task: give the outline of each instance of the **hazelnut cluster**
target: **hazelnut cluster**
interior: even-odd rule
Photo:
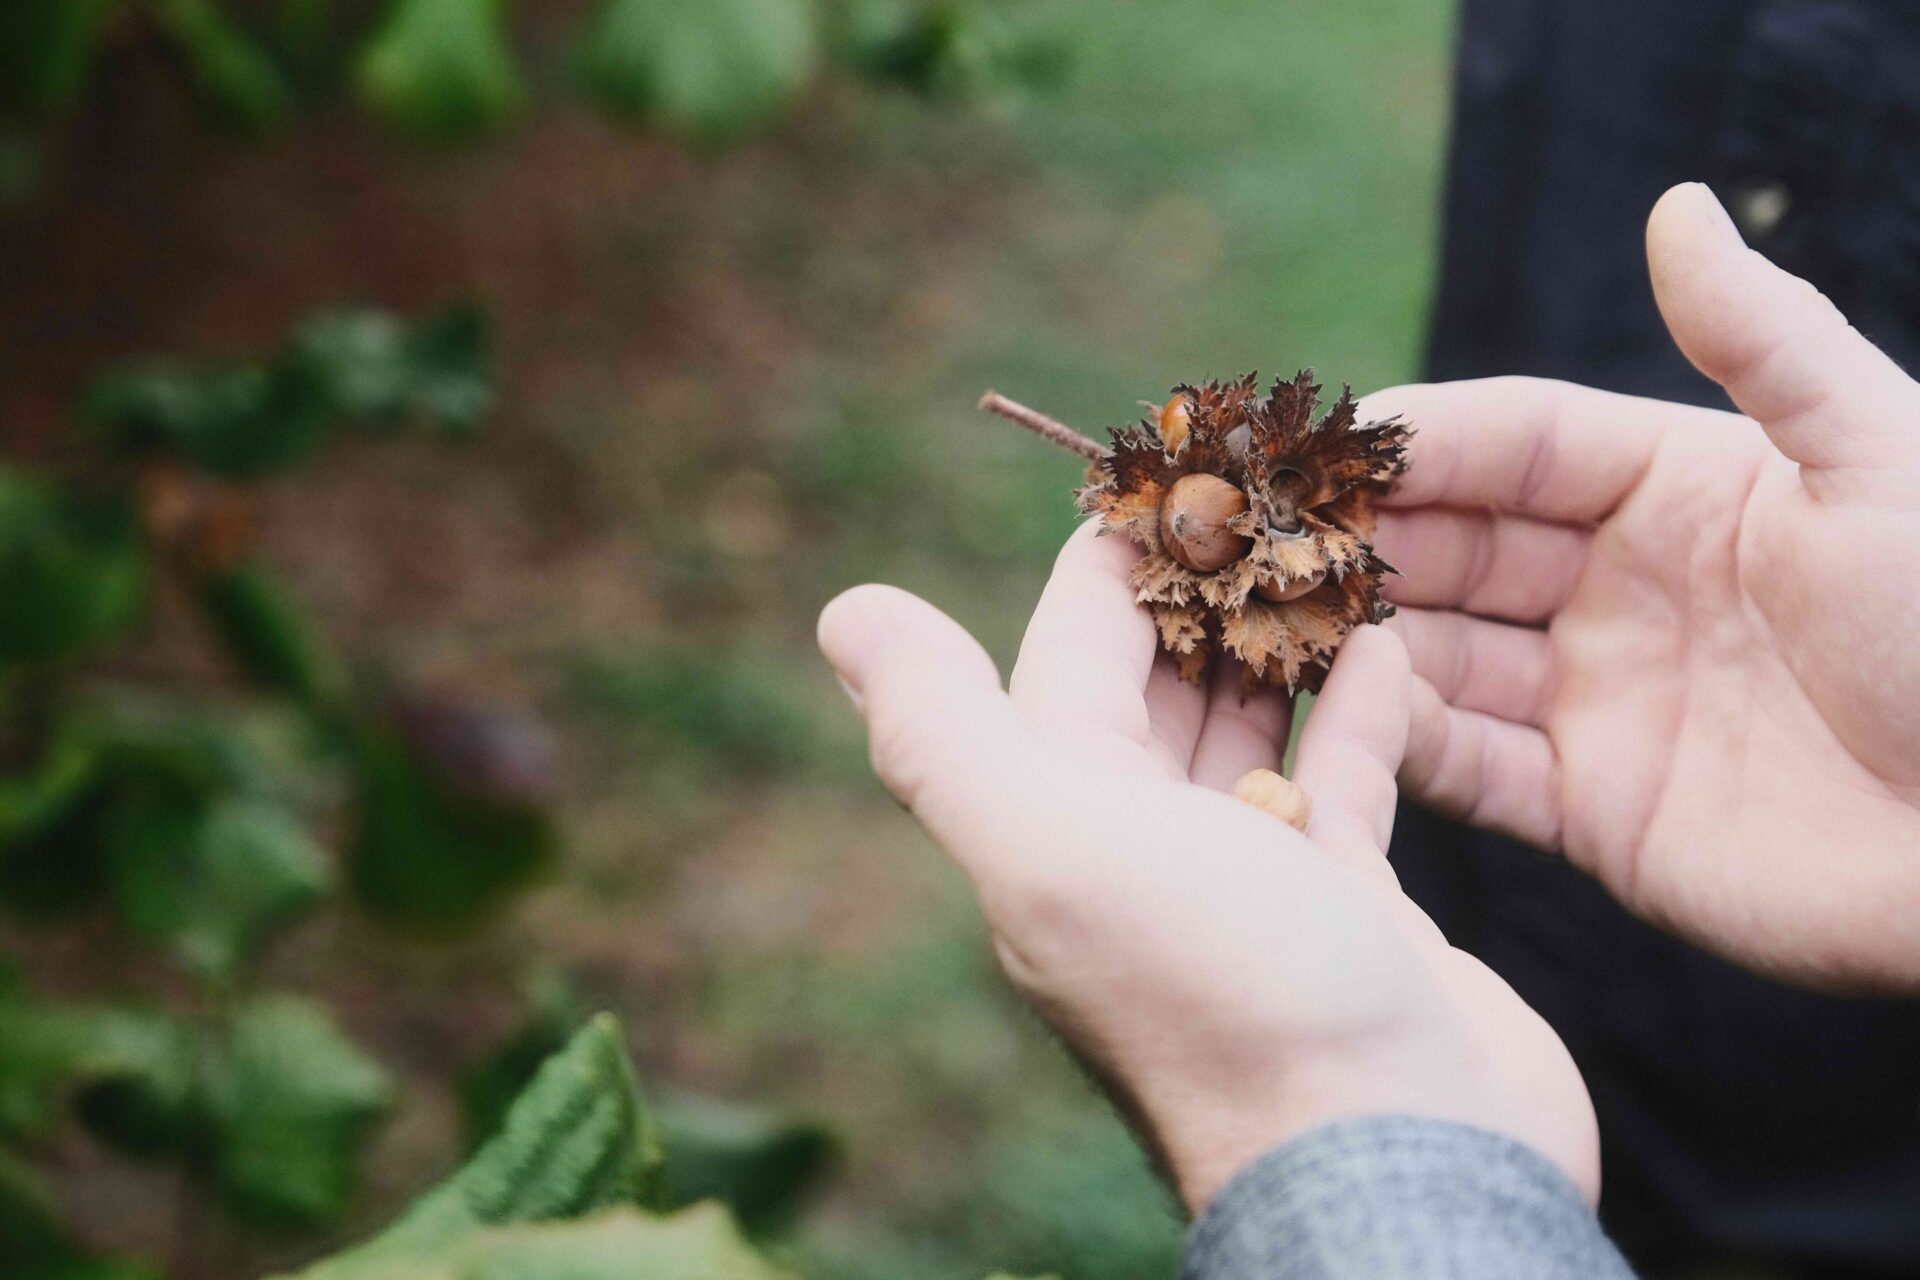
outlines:
[[[1199,681],[1222,649],[1243,661],[1247,685],[1318,691],[1339,646],[1355,626],[1384,619],[1393,610],[1380,598],[1380,577],[1391,569],[1372,550],[1375,498],[1389,490],[1404,469],[1408,426],[1396,418],[1359,425],[1352,391],[1345,389],[1324,416],[1316,418],[1320,389],[1309,370],[1258,395],[1255,377],[1178,387],[1151,418],[1112,433],[1112,447],[1097,458],[1079,505],[1146,549],[1131,579],[1184,679]]]

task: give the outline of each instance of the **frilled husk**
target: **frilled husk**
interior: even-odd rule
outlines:
[[[1381,575],[1392,570],[1372,551],[1373,498],[1389,489],[1404,469],[1408,427],[1397,418],[1357,425],[1354,398],[1346,387],[1325,415],[1315,420],[1320,390],[1310,369],[1258,396],[1253,373],[1233,382],[1174,388],[1188,402],[1190,431],[1177,450],[1168,451],[1152,421],[1112,431],[1112,453],[1096,467],[1078,498],[1083,511],[1101,516],[1106,528],[1123,531],[1147,552],[1132,571],[1138,599],[1152,610],[1163,646],[1176,658],[1181,676],[1197,683],[1221,648],[1244,661],[1248,687],[1318,690],[1341,643],[1356,625],[1386,618],[1393,610],[1380,597]],[[1197,471],[1220,475],[1248,493],[1249,509],[1230,526],[1253,540],[1245,557],[1215,572],[1196,572],[1176,561],[1161,541],[1159,511],[1169,489],[1179,478]],[[1254,594],[1255,584],[1269,579],[1283,585],[1319,575],[1325,581],[1296,599],[1277,603]]]

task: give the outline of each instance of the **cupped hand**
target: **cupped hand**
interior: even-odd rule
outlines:
[[[1270,690],[1242,703],[1236,669],[1225,665],[1209,690],[1178,681],[1126,579],[1137,553],[1121,538],[1095,538],[1086,527],[1065,546],[1024,642],[1008,694],[987,654],[955,623],[924,602],[889,587],[858,587],[829,604],[820,621],[820,644],[866,719],[875,771],[973,881],[1004,971],[1119,1097],[1196,1212],[1234,1170],[1285,1138],[1341,1116],[1394,1111],[1458,1119],[1514,1135],[1557,1162],[1590,1199],[1597,1193],[1597,1132],[1583,1084],[1557,1037],[1497,977],[1448,945],[1402,893],[1384,859],[1407,725],[1410,676],[1403,645],[1379,627],[1359,630],[1341,653],[1300,742],[1296,778],[1315,798],[1307,835],[1225,793],[1246,770],[1276,767],[1288,735],[1289,704]]]
[[[1697,367],[1725,388],[1744,417],[1520,378],[1396,389],[1368,398],[1362,416],[1404,412],[1416,425],[1411,471],[1381,522],[1379,549],[1405,575],[1388,586],[1416,674],[1411,737],[1400,779],[1413,799],[1567,856],[1638,913],[1746,965],[1813,985],[1920,988],[1920,387],[1851,327],[1822,295],[1749,250],[1708,190],[1691,184],[1667,193],[1649,221],[1648,244],[1655,294],[1675,340]]]

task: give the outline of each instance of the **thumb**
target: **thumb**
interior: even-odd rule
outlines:
[[[816,628],[820,647],[867,723],[873,768],[884,785],[968,871],[993,841],[990,826],[996,798],[1020,789],[1033,772],[1031,740],[1003,690],[993,661],[965,630],[927,602],[895,588],[869,584],[844,592],[825,607]]]
[[[1812,285],[1778,268],[1745,245],[1728,214],[1706,186],[1692,182],[1672,188],[1654,206],[1646,236],[1653,288],[1660,310],[1677,345],[1701,372],[1723,386],[1742,411],[1758,421],[1781,451],[1811,471],[1920,467],[1920,387],[1847,322],[1835,306]]]

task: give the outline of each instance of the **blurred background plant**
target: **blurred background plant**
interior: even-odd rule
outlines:
[[[931,596],[980,634],[1004,665],[1070,513],[1077,467],[971,412],[989,382],[1090,429],[1123,421],[1177,380],[1308,363],[1363,388],[1409,375],[1423,312],[1450,12],[1411,0],[1176,0],[1140,6],[1068,0],[13,0],[0,8],[0,944],[0,1262],[6,1274],[243,1280],[366,1236],[496,1127],[509,1102],[595,1007],[623,1015],[668,1151],[645,1212],[717,1195],[772,1258],[811,1277],[973,1280],[999,1266],[1105,1280],[1171,1275],[1180,1225],[1118,1122],[997,984],[964,888],[867,777],[856,728],[810,650],[811,616],[836,588],[881,577]]]

